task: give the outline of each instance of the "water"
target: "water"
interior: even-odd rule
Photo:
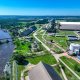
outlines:
[[[14,48],[14,46],[12,42],[7,43],[1,44],[0,45],[0,76],[4,75],[3,74],[3,71],[6,64],[9,60],[12,55]],[[8,32],[3,32],[5,31],[0,30],[0,39],[11,38],[11,37]]]

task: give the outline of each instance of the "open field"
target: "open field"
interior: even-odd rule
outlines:
[[[76,76],[73,76],[75,75],[71,72],[61,63],[61,65],[65,73],[68,80],[78,80]]]
[[[60,46],[65,49],[69,48],[68,47],[66,41],[66,37],[57,37],[53,36],[52,39],[53,37],[53,41],[54,41]]]
[[[62,58],[61,56],[61,58],[67,66],[69,66],[76,74],[80,76],[80,64],[73,60],[74,59],[68,58],[63,56]]]
[[[26,58],[26,59],[29,63],[36,64],[40,62],[41,60],[43,62],[51,65],[56,64],[56,61],[54,57],[50,54],[43,54],[45,55],[37,56],[37,55]]]
[[[67,47],[66,39],[68,39],[66,37],[62,37],[50,36],[45,36],[45,39],[48,41],[52,40],[58,44],[60,46],[65,49],[67,49],[68,45]]]
[[[73,32],[75,31],[71,31],[61,30],[59,32],[60,35],[66,35],[64,36],[70,35],[74,35],[75,36],[77,35]]]

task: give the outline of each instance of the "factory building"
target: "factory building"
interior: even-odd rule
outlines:
[[[80,45],[79,44],[71,43],[69,48],[70,52],[68,53],[72,54],[76,54],[76,55],[80,54]]]
[[[60,22],[60,29],[63,30],[80,30],[80,22]]]

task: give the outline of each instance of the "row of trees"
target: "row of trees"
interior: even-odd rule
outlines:
[[[44,24],[49,23],[48,20],[49,19],[41,19],[43,20],[39,20],[35,23],[40,24]]]
[[[52,20],[51,23],[51,27],[47,29],[47,32],[53,33],[57,33],[61,25],[58,23],[57,24],[55,20]]]

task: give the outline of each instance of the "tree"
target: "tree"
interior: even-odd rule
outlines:
[[[76,70],[74,71],[80,72],[80,66],[77,65],[79,64],[75,64],[74,69]]]
[[[39,20],[35,23],[38,24],[47,24],[48,23],[48,19],[41,19],[43,20]]]
[[[51,26],[47,31],[51,33],[56,33],[57,32],[57,28],[56,25],[57,27],[55,20],[52,20],[51,22]]]
[[[13,59],[17,61],[18,64],[23,64],[23,66],[26,62],[29,63],[25,60],[26,58],[26,57],[20,54],[14,54]]]

